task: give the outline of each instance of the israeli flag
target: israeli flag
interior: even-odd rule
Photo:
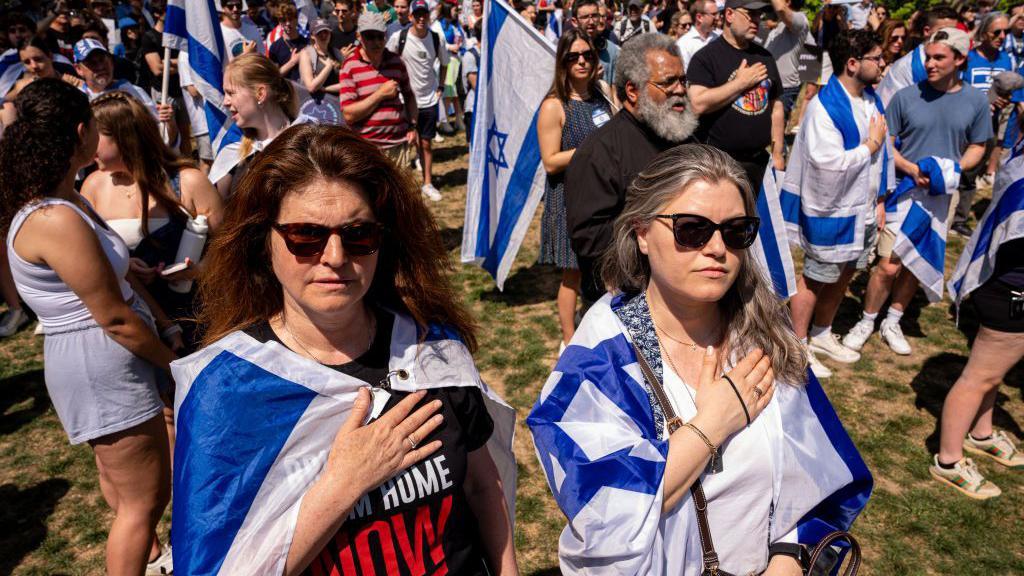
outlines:
[[[212,0],[168,0],[163,36],[163,45],[187,53],[194,85],[203,98],[208,129],[212,146],[215,152],[227,145],[241,140],[242,133],[234,124],[223,106],[223,74],[229,57],[224,52],[224,45],[216,3]]]
[[[924,48],[924,42],[910,53],[902,57],[893,63],[878,87],[877,92],[884,106],[887,106],[896,92],[908,86],[919,83],[927,79],[927,73],[924,66],[925,59]]]
[[[557,8],[552,12],[548,13],[544,36],[552,45],[557,47],[557,44],[561,35],[563,10],[561,8]]]
[[[562,354],[527,419],[549,487],[568,522],[559,539],[560,568],[563,575],[699,576],[702,571],[702,552],[694,505],[689,494],[671,510],[663,511],[664,483],[669,447],[665,417],[639,367],[633,343],[642,349],[656,374],[662,373],[661,355],[650,329],[648,310],[641,297],[605,296],[591,307],[566,350]],[[828,532],[849,528],[868,501],[874,481],[817,380],[808,372],[807,381],[795,385],[778,381],[773,399],[752,425],[733,436],[723,450],[724,472],[703,475],[702,484],[708,496],[714,542],[722,562],[722,569],[734,574],[763,572],[769,543],[792,542],[814,545]],[[739,456],[729,450],[753,437],[768,447],[769,490],[751,486],[749,477],[735,474]],[[754,534],[739,530],[716,530],[716,519],[740,510],[743,495],[772,493],[761,513],[770,518]],[[692,415],[677,407],[677,414],[686,421]]]
[[[972,292],[986,282],[991,276],[995,266],[997,253],[1002,244],[1024,237],[1024,140],[1015,147],[1011,156],[1000,168],[997,174],[991,201],[958,261],[948,286],[952,297],[957,306]]]
[[[503,0],[494,0],[486,4],[483,26],[480,70],[469,169],[461,259],[481,266],[494,277],[498,288],[502,287],[544,192],[546,175],[541,160],[537,134],[537,114],[553,79],[555,48]]]
[[[282,574],[304,494],[320,475],[340,425],[346,421],[359,388],[380,383],[365,382],[300,356],[274,341],[260,342],[242,332],[234,332],[212,345],[171,364],[176,387],[175,412],[177,437],[174,457],[172,547],[176,573],[192,575]],[[483,383],[466,348],[448,329],[433,326],[423,334],[410,317],[395,314],[389,364],[391,390],[406,392],[442,387],[480,387],[495,427],[487,446],[502,479],[510,512],[514,516],[516,465],[511,449],[515,423],[515,412]]]
[[[13,48],[4,52],[0,57],[0,97],[5,96],[14,86],[17,81],[25,71],[24,65],[21,63],[17,49]]]
[[[796,293],[796,276],[780,199],[779,183],[784,180],[784,172],[776,171],[769,160],[757,199],[757,212],[760,219],[760,226],[756,241],[751,248],[766,277],[771,280],[775,292],[783,301]]]
[[[922,173],[930,177],[928,188],[917,187],[913,179],[908,176],[903,178],[886,200],[886,227],[897,235],[893,253],[918,280],[931,302],[941,300],[943,292],[944,268],[947,232],[946,221],[951,200],[959,184],[961,172],[958,163],[950,159],[927,157],[917,163]]]

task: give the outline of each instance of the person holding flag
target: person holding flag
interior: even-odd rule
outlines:
[[[932,35],[925,44],[927,79],[898,92],[886,108],[886,118],[894,144],[898,138],[902,145],[893,152],[897,175],[903,178],[896,191],[886,199],[887,209],[886,225],[879,235],[878,249],[879,261],[873,269],[865,292],[863,317],[842,340],[844,346],[858,352],[873,332],[877,316],[892,291],[892,302],[880,328],[882,340],[897,354],[909,355],[912,350],[900,327],[900,320],[920,284],[925,285],[930,301],[941,299],[947,221],[953,214],[947,214],[961,171],[979,165],[993,131],[988,99],[981,91],[961,81],[960,70],[966,59],[970,44],[968,34],[956,28],[943,28]],[[915,234],[927,233],[919,245],[908,238],[903,225],[911,209],[920,217],[921,227],[912,227]]]
[[[880,78],[883,67],[880,35],[870,30],[844,30],[838,34],[828,48],[836,72],[809,105],[792,149],[783,187],[782,204],[791,231],[789,239],[804,252],[803,274],[798,278],[798,291],[791,301],[794,329],[798,337],[808,342],[810,366],[818,378],[830,378],[831,372],[815,355],[820,354],[842,363],[857,362],[860,354],[843,346],[832,332],[831,325],[850,281],[857,270],[866,269],[877,241],[878,229],[884,225],[884,197],[894,185],[895,175],[882,104],[871,88]]]
[[[975,313],[980,326],[972,344],[967,364],[946,397],[942,410],[939,452],[928,472],[937,480],[974,499],[983,500],[1002,494],[1000,488],[985,478],[971,458],[964,458],[964,451],[989,458],[1013,470],[1024,470],[1024,456],[1006,433],[993,428],[993,416],[999,388],[1009,370],[1024,357],[1024,140],[1015,145],[1011,158],[997,172],[992,200],[962,254],[948,285],[959,313],[964,304]]]
[[[182,574],[317,574],[371,572],[379,574],[444,573],[474,576],[516,574],[512,524],[516,465],[511,449],[515,412],[483,383],[470,355],[476,344],[473,323],[448,278],[448,257],[436,224],[411,180],[374,145],[346,128],[305,123],[286,130],[257,158],[228,208],[220,234],[212,241],[200,285],[206,348],[171,366],[178,386],[172,539],[176,569]]]
[[[788,321],[788,314],[748,251],[758,232],[755,198],[744,169],[724,152],[705,145],[686,144],[662,152],[632,182],[603,267],[603,281],[614,290],[589,309],[571,343],[562,354],[527,419],[550,488],[569,523],[558,540],[561,574],[641,574],[650,576],[727,574],[801,575],[804,549],[834,530],[847,530],[870,498],[872,477],[815,378],[807,372],[806,356]]]

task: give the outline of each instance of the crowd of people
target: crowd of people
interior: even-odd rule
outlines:
[[[515,574],[513,412],[481,379],[473,362],[477,325],[449,278],[451,264],[429,206],[443,197],[433,177],[433,146],[461,132],[472,138],[487,3],[482,0],[219,0],[224,59],[223,106],[243,136],[216,148],[204,109],[203,84],[185,52],[164,51],[165,0],[24,0],[1,15],[0,226],[6,240],[0,258],[1,338],[39,322],[48,394],[71,443],[92,447],[103,497],[114,513],[106,548],[106,572],[115,575],[190,573],[394,573]],[[947,230],[992,253],[976,286],[956,295],[957,315],[973,315],[980,325],[967,364],[942,407],[940,447],[928,470],[938,482],[980,501],[1001,493],[965,451],[1012,469],[1024,468],[1015,440],[991,421],[1000,384],[1024,355],[1024,239],[979,228],[977,188],[1005,185],[1002,165],[1024,149],[1024,3],[1000,13],[992,0],[915,11],[898,20],[884,4],[828,2],[811,15],[799,0],[516,0],[511,7],[555,52],[551,88],[536,112],[536,137],[545,179],[539,261],[562,272],[556,302],[561,337],[558,360],[527,420],[552,492],[569,523],[558,544],[562,572],[803,574],[814,545],[832,530],[847,530],[870,496],[871,476],[821,390],[835,364],[857,363],[875,330],[892,354],[913,354],[900,322],[919,291],[934,303],[944,297]],[[791,298],[781,300],[753,254],[756,239],[772,229],[757,204],[776,189],[789,241],[803,259]],[[844,336],[831,327],[858,273],[867,277],[860,318]],[[155,530],[173,494],[172,551]]]

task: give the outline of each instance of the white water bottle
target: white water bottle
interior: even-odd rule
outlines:
[[[207,238],[209,227],[206,215],[199,215],[194,219],[189,219],[183,232],[174,263],[184,263],[187,257],[194,264],[200,260]],[[193,280],[182,280],[169,283],[169,288],[176,292],[184,294],[190,291],[193,284]]]

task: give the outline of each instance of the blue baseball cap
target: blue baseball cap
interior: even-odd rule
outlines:
[[[108,49],[100,41],[90,38],[85,38],[75,43],[73,48],[74,62],[76,63],[80,63],[86,60],[91,53],[97,50],[100,50],[109,54]]]
[[[428,3],[424,0],[413,0],[409,6],[410,13],[414,13],[421,10],[424,11],[429,11]]]
[[[136,27],[140,24],[134,19],[130,17],[123,17],[118,20],[118,28],[123,28]]]

